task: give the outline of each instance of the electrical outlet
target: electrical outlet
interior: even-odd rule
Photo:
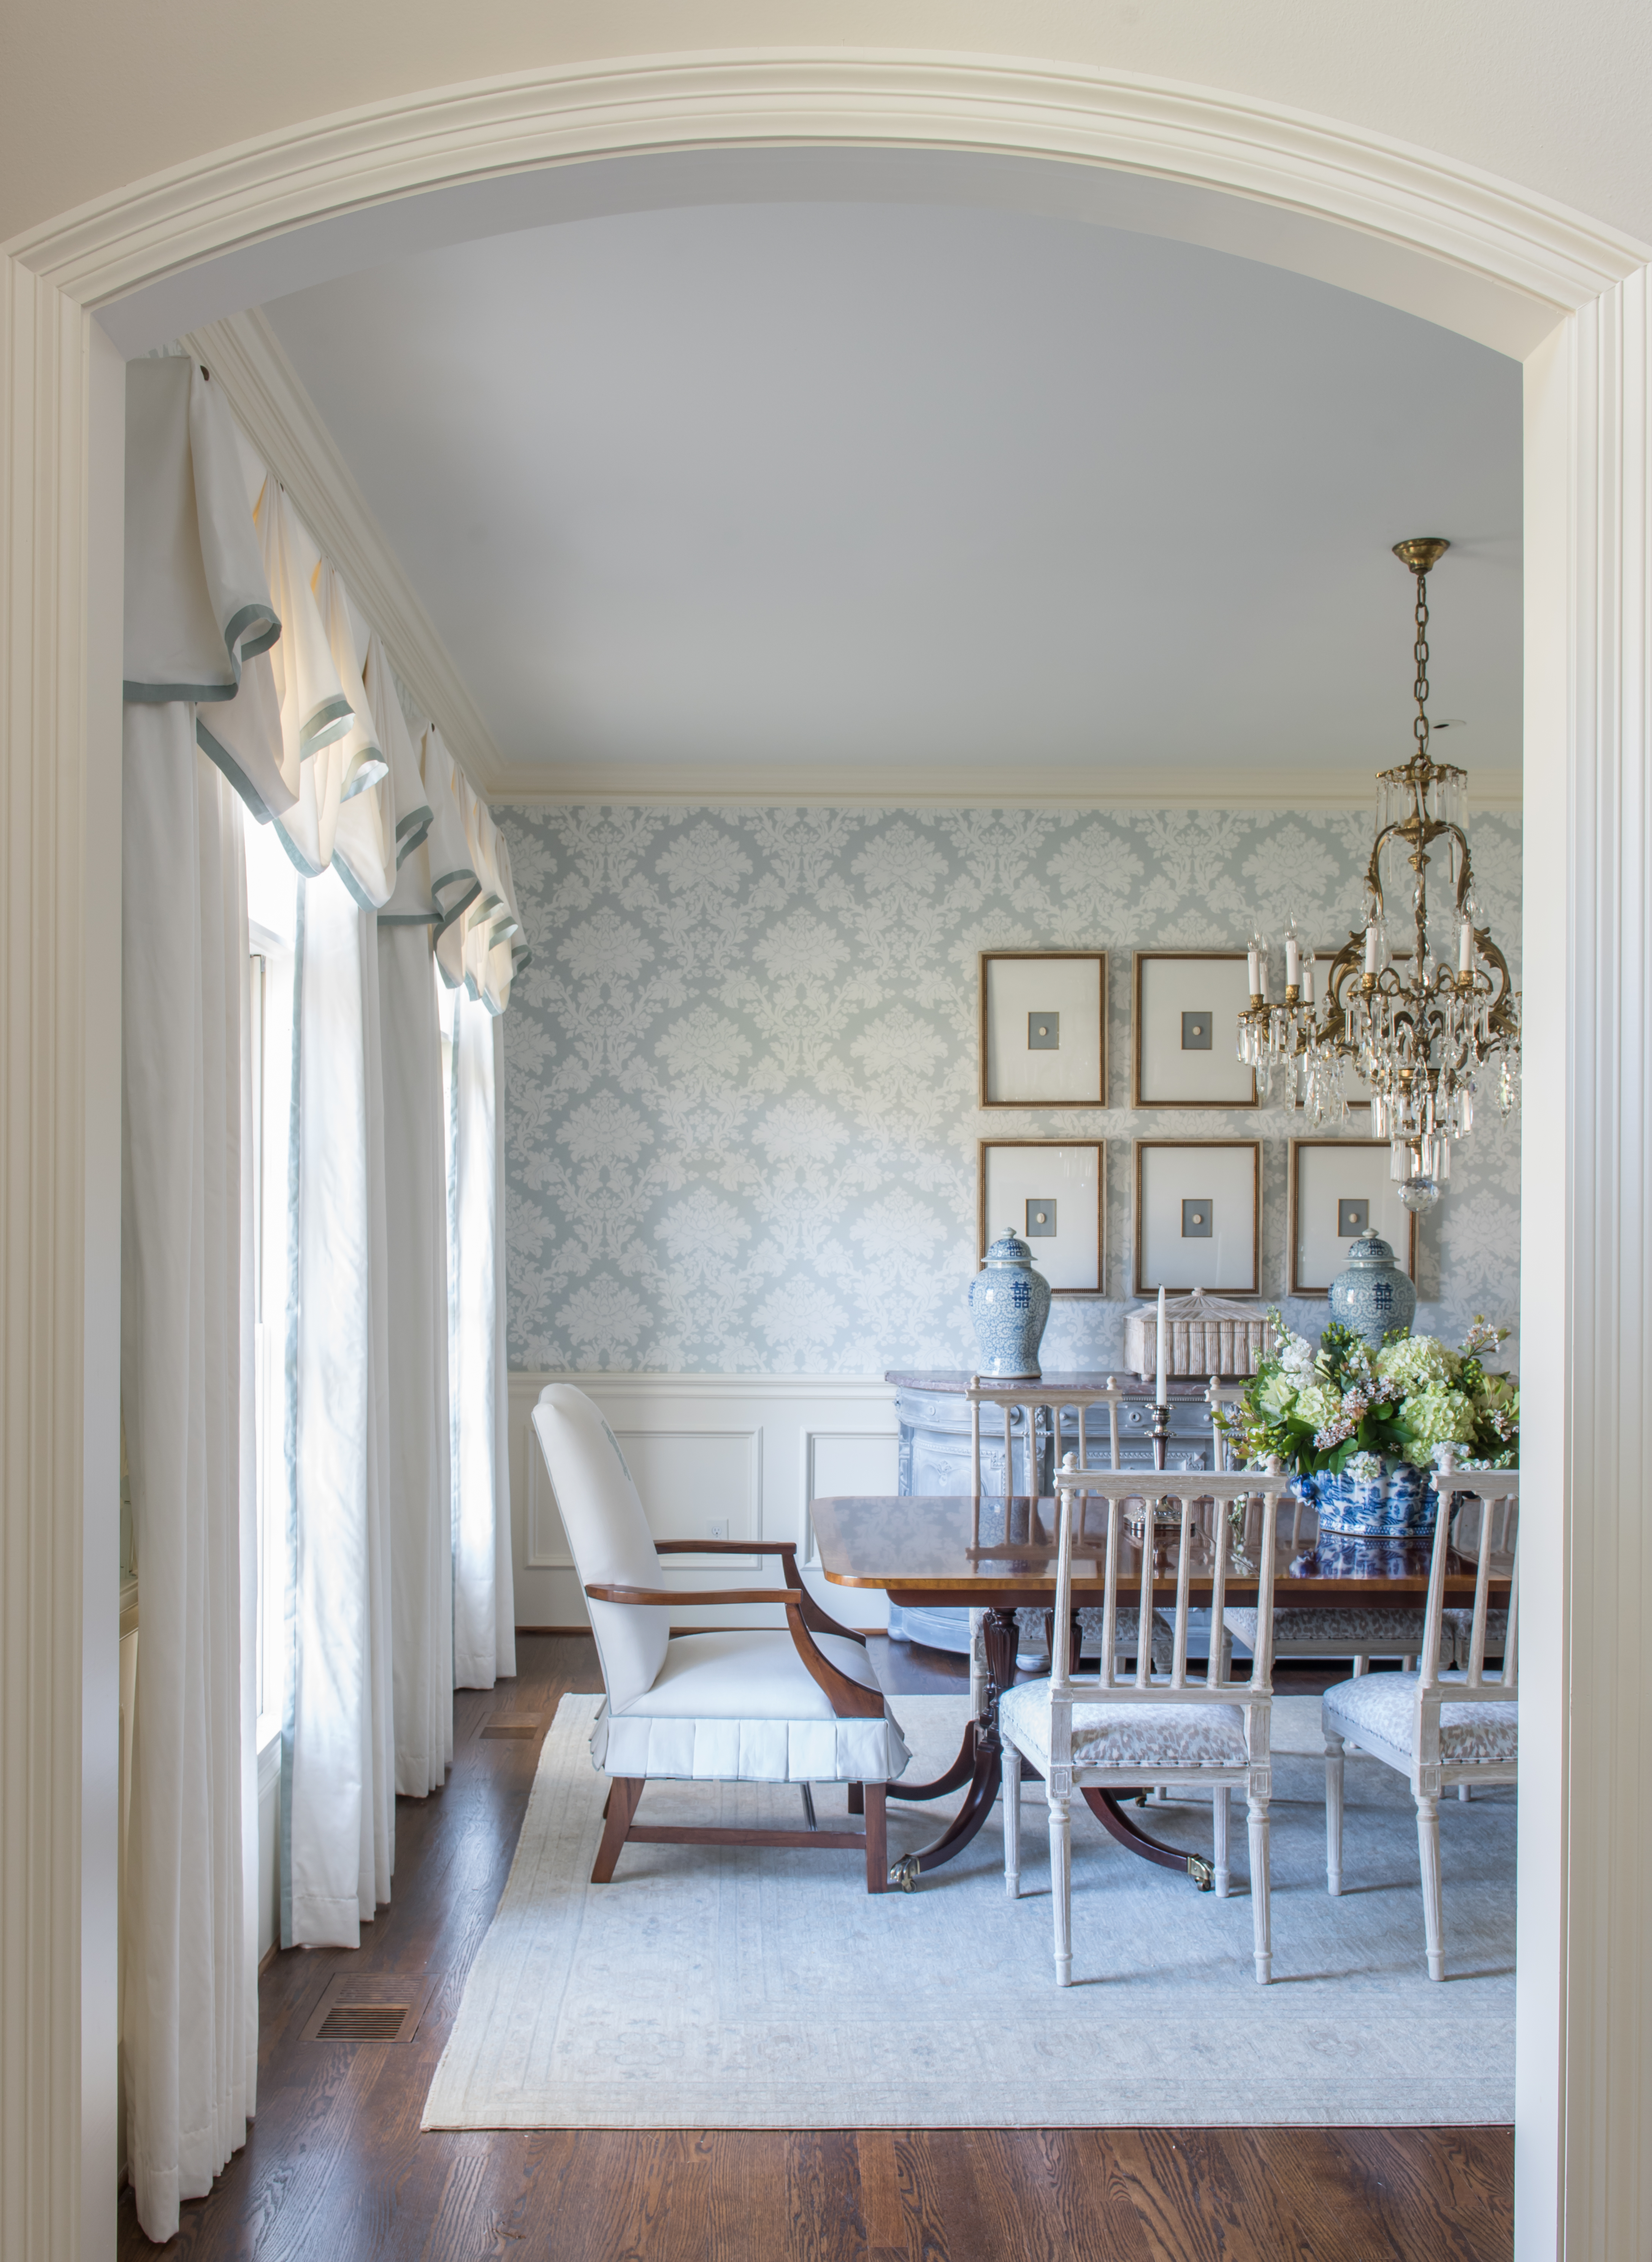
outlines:
[[[727,1539],[729,1533],[727,1522],[723,1520],[715,1520],[709,1524],[707,1536],[712,1541],[722,1541]]]

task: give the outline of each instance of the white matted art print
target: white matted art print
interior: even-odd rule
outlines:
[[[980,1105],[987,1106],[1101,1106],[1106,1105],[1106,953],[1075,949],[984,951],[980,961]]]
[[[990,1241],[1008,1228],[1026,1240],[1037,1266],[1056,1295],[1099,1295],[1103,1290],[1105,1147],[1101,1141],[1028,1140],[979,1142],[978,1225],[981,1257]]]
[[[1133,1103],[1137,1107],[1253,1107],[1258,1104],[1254,1074],[1237,1058],[1238,1019],[1250,1003],[1246,953],[1240,951],[1137,953],[1134,960]]]
[[[1398,1199],[1398,1186],[1391,1174],[1391,1149],[1388,1142],[1329,1138],[1291,1141],[1289,1163],[1289,1295],[1305,1297],[1325,1296],[1334,1278],[1344,1269],[1354,1238],[1375,1232],[1388,1242],[1402,1268],[1414,1279],[1417,1219]]]
[[[1243,1296],[1259,1293],[1261,1142],[1165,1141],[1137,1141],[1135,1147],[1135,1212],[1134,1293],[1154,1294],[1161,1286],[1171,1293],[1189,1293],[1197,1289]]]

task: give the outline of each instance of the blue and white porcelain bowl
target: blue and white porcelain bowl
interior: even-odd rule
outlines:
[[[1299,1477],[1296,1488],[1301,1496],[1316,1509],[1319,1532],[1358,1538],[1412,1538],[1433,1533],[1436,1508],[1433,1472],[1400,1459],[1361,1454],[1340,1473],[1324,1472]]]
[[[1039,1379],[1038,1349],[1050,1309],[1051,1291],[1046,1279],[1033,1267],[1030,1245],[1008,1229],[989,1246],[982,1268],[970,1285],[969,1307],[980,1353],[980,1374],[999,1379]]]

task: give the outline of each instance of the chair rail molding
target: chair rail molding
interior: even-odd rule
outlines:
[[[704,54],[517,75],[377,104],[249,140],[92,201],[0,247],[0,748],[11,977],[0,1013],[0,2248],[44,2262],[113,2253],[115,1793],[119,1184],[119,689],[121,446],[116,337],[135,349],[330,273],[417,247],[446,198],[492,197],[475,234],[532,223],[590,160],[683,162],[696,153],[879,150],[1021,162],[1020,187],[990,171],[973,193],[1014,199],[1034,167],[1052,200],[1085,190],[1088,216],[1268,261],[1407,309],[1527,361],[1526,804],[1555,884],[1526,892],[1529,1077],[1523,1239],[1530,1702],[1523,1752],[1516,2237],[1519,2262],[1652,2251],[1651,2068],[1652,1957],[1641,1913],[1652,1729],[1638,1647],[1652,1615],[1652,1557],[1641,1531],[1652,1252],[1647,1035],[1648,524],[1648,247],[1541,196],[1416,147],[1246,97],[1138,77],[987,57],[845,50]]]

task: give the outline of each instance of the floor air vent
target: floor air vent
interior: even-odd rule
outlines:
[[[499,1712],[489,1716],[480,1731],[484,1740],[528,1740],[538,1734],[542,1725],[542,1716]]]
[[[389,1974],[335,1977],[316,2001],[302,2031],[302,2039],[334,2042],[405,2043],[413,2039],[435,1984],[435,1979]]]

